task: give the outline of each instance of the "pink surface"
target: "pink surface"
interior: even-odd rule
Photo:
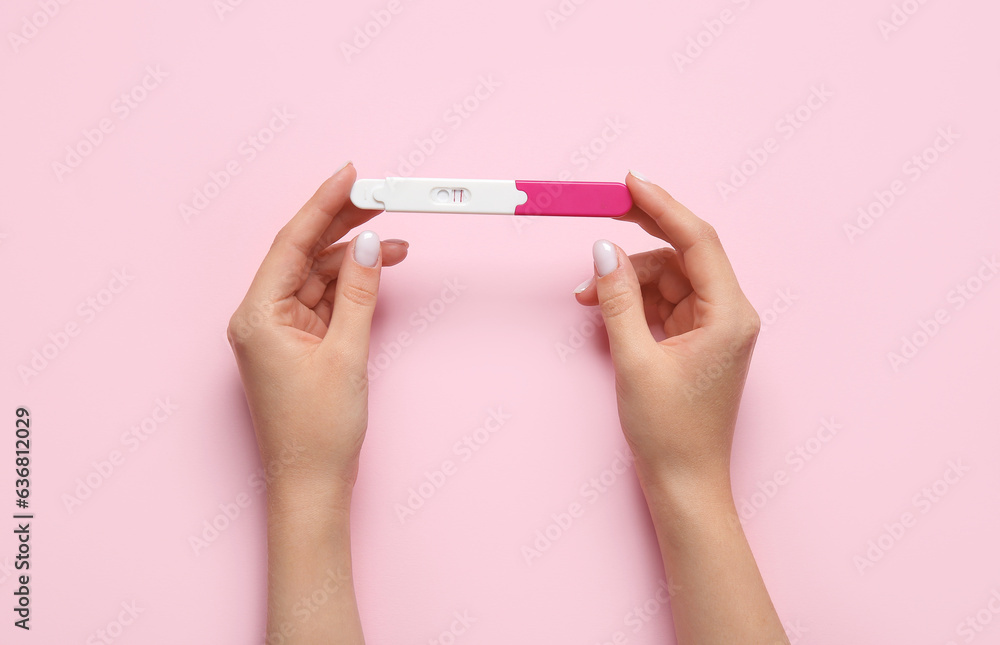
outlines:
[[[718,229],[743,286],[765,321],[742,407],[733,461],[735,494],[767,585],[795,644],[1000,642],[1000,475],[998,218],[998,4],[989,2],[544,2],[474,3],[455,0],[294,5],[230,0],[162,3],[7,1],[1,9],[4,144],[0,162],[0,264],[4,277],[1,411],[9,429],[0,458],[7,501],[0,522],[0,594],[13,606],[13,410],[29,405],[33,420],[33,631],[14,630],[8,609],[0,642],[85,643],[133,603],[142,611],[113,643],[258,643],[265,623],[264,517],[256,445],[224,328],[277,230],[327,176],[351,158],[365,178],[395,175],[621,181],[630,167],[661,183]],[[463,611],[476,620],[455,643],[670,643],[670,613],[654,600],[663,575],[651,525],[633,473],[614,475],[622,440],[604,330],[571,293],[592,271],[591,244],[605,236],[633,253],[660,245],[635,225],[607,220],[404,213],[378,216],[370,228],[412,242],[406,262],[385,270],[372,343],[371,419],[354,506],[355,569],[362,617],[370,643],[427,642],[441,637]],[[522,551],[575,501],[586,511],[529,563]],[[448,459],[458,467],[410,516],[398,513]],[[196,553],[191,543],[213,520],[227,527]],[[21,379],[35,352],[51,355],[37,375]],[[478,449],[455,450],[467,437]]]
[[[628,188],[624,183],[602,182],[517,181],[515,186],[528,195],[527,201],[515,208],[515,215],[559,215],[582,216],[603,216],[616,217],[629,212],[633,204]]]

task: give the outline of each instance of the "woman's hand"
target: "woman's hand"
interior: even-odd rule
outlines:
[[[282,479],[292,479],[306,486],[334,486],[350,491],[357,476],[359,454],[367,427],[367,363],[371,322],[377,298],[381,267],[399,263],[408,252],[405,241],[379,242],[377,234],[366,230],[349,242],[333,243],[380,212],[355,208],[348,198],[357,173],[350,163],[324,182],[317,192],[277,234],[244,299],[231,318],[227,334],[237,360],[265,469]]]
[[[593,247],[596,275],[576,293],[579,303],[600,306],[606,323],[616,375],[618,406],[623,432],[636,458],[637,473],[645,485],[674,486],[703,491],[708,487],[728,491],[731,446],[741,395],[761,320],[742,291],[714,228],[685,208],[660,187],[631,176],[627,179],[636,206],[621,219],[638,223],[648,232],[673,246],[628,256],[612,243],[600,239]],[[662,327],[667,339],[656,342],[648,326]]]
[[[317,642],[362,645],[364,640],[353,584],[350,539],[350,501],[358,470],[359,454],[367,427],[367,366],[371,323],[378,292],[381,267],[398,263],[406,256],[407,243],[397,240],[380,242],[376,234],[366,230],[349,242],[333,243],[380,212],[355,208],[348,198],[357,174],[350,163],[328,179],[276,236],[245,297],[230,320],[227,334],[238,364],[267,478],[268,611],[265,643],[304,644]]]
[[[760,323],[758,316],[741,290],[715,230],[657,186],[633,174],[627,180],[636,208],[620,218],[633,222],[673,246],[629,256],[612,243],[601,239],[593,246],[595,277],[576,290],[580,303],[600,306],[606,326],[616,375],[617,400],[622,430],[634,454],[637,473],[652,517],[672,595],[670,603],[679,645],[788,644],[748,544],[735,508],[730,481],[730,454],[739,405]],[[649,325],[661,326],[667,339],[656,342]]]

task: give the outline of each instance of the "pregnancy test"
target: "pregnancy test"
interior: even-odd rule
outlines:
[[[361,209],[377,209],[392,212],[427,212],[444,213],[453,212],[487,214],[609,217],[622,216],[631,209],[633,203],[627,186],[621,183],[593,182],[456,179],[390,177],[383,179],[358,179],[353,185],[350,197],[353,204]]]

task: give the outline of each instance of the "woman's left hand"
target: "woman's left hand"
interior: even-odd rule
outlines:
[[[245,297],[230,320],[227,335],[235,355],[248,402],[263,463],[269,474],[294,482],[292,487],[333,487],[349,495],[357,476],[359,455],[367,426],[367,365],[371,322],[377,299],[381,267],[399,263],[407,254],[407,244],[400,240],[380,242],[376,233],[366,230],[348,242],[334,243],[354,228],[376,216],[380,211],[357,209],[348,198],[357,174],[354,166],[349,163],[325,182],[299,212],[278,232]]]

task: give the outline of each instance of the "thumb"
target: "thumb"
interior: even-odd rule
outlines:
[[[593,252],[596,274],[595,278],[600,309],[607,329],[612,357],[616,371],[638,366],[649,356],[656,344],[646,320],[639,280],[628,255],[616,245],[602,238],[594,243]]]
[[[329,328],[324,339],[343,349],[355,350],[367,358],[371,325],[377,299],[382,262],[379,237],[374,231],[364,230],[347,245],[337,279]]]

